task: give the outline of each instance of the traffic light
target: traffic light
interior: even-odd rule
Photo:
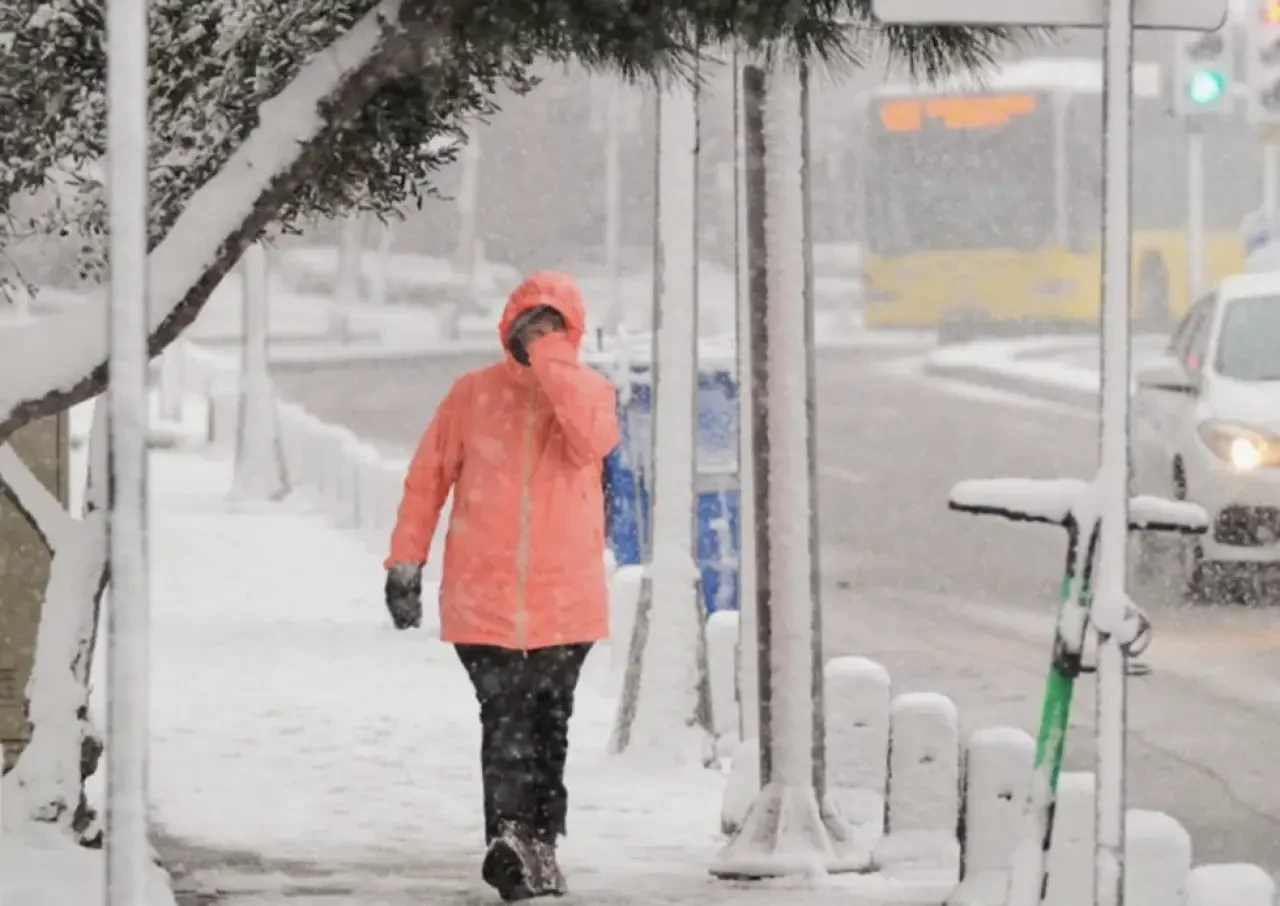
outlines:
[[[1248,29],[1248,47],[1246,63],[1248,94],[1247,110],[1250,121],[1257,125],[1280,125],[1280,0],[1255,0],[1258,16]]]
[[[1175,37],[1175,77],[1174,96],[1175,112],[1184,117],[1226,116],[1230,114],[1233,106],[1232,90],[1234,79],[1235,48],[1231,39],[1232,33],[1225,27],[1218,31],[1205,34],[1178,33]],[[1280,0],[1275,0],[1278,6],[1277,13],[1280,17]]]

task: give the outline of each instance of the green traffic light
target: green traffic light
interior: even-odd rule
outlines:
[[[1187,87],[1187,94],[1190,101],[1198,105],[1206,105],[1215,103],[1223,97],[1227,88],[1227,78],[1222,72],[1214,70],[1200,70],[1193,75]]]

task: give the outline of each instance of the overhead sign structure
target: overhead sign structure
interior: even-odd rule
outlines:
[[[897,24],[1010,25],[1032,27],[1102,27],[1106,20],[1106,0],[873,0],[873,14],[883,22]],[[1214,31],[1222,27],[1227,20],[1227,3],[1223,0],[1133,0],[1133,26],[1138,28]]]

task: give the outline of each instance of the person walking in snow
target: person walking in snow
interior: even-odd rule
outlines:
[[[603,462],[619,441],[615,391],[610,381],[578,362],[578,352],[585,329],[585,310],[574,279],[557,272],[536,272],[525,279],[509,298],[499,324],[505,360],[461,376],[440,404],[410,463],[387,560],[386,603],[397,629],[421,624],[421,575],[444,502],[452,489],[453,499],[439,595],[441,639],[453,645],[476,691],[482,730],[481,758],[486,844],[482,876],[506,900],[564,894],[567,888],[556,858],[557,838],[566,832],[567,793],[564,782],[569,724],[579,672],[592,644],[608,636],[608,603],[604,559]]]

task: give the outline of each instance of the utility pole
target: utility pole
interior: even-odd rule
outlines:
[[[238,427],[232,496],[237,499],[279,500],[289,493],[275,403],[275,396],[269,368],[269,309],[268,264],[266,250],[260,242],[246,249],[240,263],[243,286],[242,309],[242,350],[239,379]]]
[[[767,585],[768,566],[766,548],[757,555],[757,514],[763,512],[757,501],[757,461],[767,457],[767,435],[759,439],[764,451],[758,456],[755,424],[760,416],[754,405],[756,394],[753,348],[767,344],[767,328],[763,318],[767,272],[762,218],[749,219],[748,210],[764,212],[763,71],[754,67],[744,68],[736,47],[733,54],[735,120],[735,271],[737,371],[739,402],[739,635],[737,682],[741,740],[759,739],[762,758],[766,758],[765,728],[761,723],[760,646],[758,635],[761,580]]]
[[[149,131],[148,57],[149,35],[146,4],[127,0],[108,0],[106,15],[107,63],[107,141],[109,258],[107,391],[109,468],[108,517],[111,602],[107,615],[108,662],[106,744],[110,753],[106,783],[105,906],[136,906],[148,902],[151,867],[148,813],[150,622],[147,441],[148,427],[148,273],[149,193],[147,144]]]
[[[810,409],[810,311],[796,315],[794,300],[807,296],[804,80],[799,67],[777,54],[765,71],[751,65],[742,72],[747,159],[748,244],[751,270],[754,423],[753,427],[757,577],[757,633],[759,638],[761,789],[740,831],[718,856],[711,873],[722,878],[755,878],[803,875],[864,867],[844,863],[836,843],[850,838],[837,815],[824,813],[815,781],[815,736],[820,731],[815,698],[815,657],[821,656],[812,636],[817,626],[813,581]],[[757,126],[755,98],[764,95]]]
[[[696,227],[698,120],[696,91],[676,83],[663,84],[658,92],[657,218],[653,363],[650,371],[653,436],[650,575],[642,588],[635,633],[644,642],[638,651],[633,647],[612,749],[619,752],[639,749],[679,763],[702,758],[706,737],[697,724],[704,698],[700,662],[703,616],[696,562],[696,496],[695,492],[698,362],[697,285],[698,232]]]

